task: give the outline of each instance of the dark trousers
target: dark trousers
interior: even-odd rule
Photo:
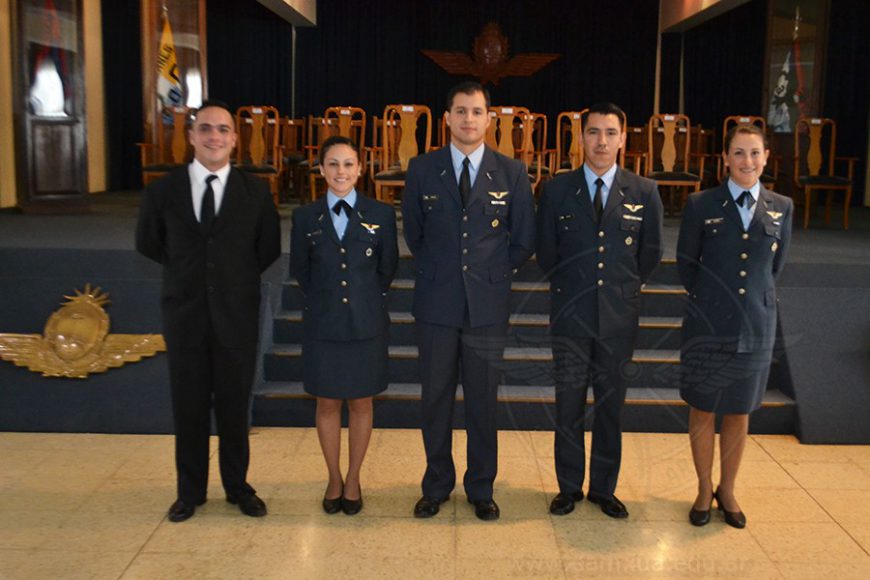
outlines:
[[[467,468],[464,478],[464,486],[467,497],[473,501],[491,499],[497,470],[497,395],[508,323],[475,328],[456,328],[418,322],[416,326],[419,354],[419,367],[422,385],[422,429],[427,461],[427,468],[422,481],[423,496],[446,498],[454,489],[456,474],[452,454],[452,424],[458,372],[461,368],[467,438]]]
[[[212,334],[202,345],[193,347],[170,344],[168,350],[175,436],[175,446],[178,498],[186,502],[197,503],[205,500],[208,480],[209,440],[211,429],[211,409],[214,408],[219,444],[219,462],[222,484],[228,496],[238,496],[254,493],[254,489],[246,482],[249,459],[249,443],[248,439],[250,398],[256,358],[256,345],[239,348],[226,348]]]
[[[591,384],[594,395],[594,422],[593,426],[589,492],[606,497],[612,496],[616,487],[621,461],[621,414],[626,392],[626,365],[631,361],[635,337],[602,339],[567,337],[553,337],[553,349],[556,377],[555,467],[561,493],[575,493],[581,491],[585,474],[585,443],[586,403],[588,388]]]

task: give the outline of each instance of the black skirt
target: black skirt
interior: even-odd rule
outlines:
[[[387,386],[388,334],[384,334],[370,339],[343,341],[309,339],[303,344],[304,388],[307,393],[319,397],[339,399],[351,399],[369,397],[384,391]]]
[[[719,348],[715,345],[694,345],[690,348],[684,348],[681,353],[681,386],[680,393],[683,400],[694,408],[719,414],[747,414],[760,408],[767,385],[772,357],[772,349],[749,352],[736,352],[736,347],[732,350]]]

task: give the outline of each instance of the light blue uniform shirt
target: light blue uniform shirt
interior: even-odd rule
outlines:
[[[728,181],[728,187],[739,213],[743,224],[744,231],[748,230],[750,224],[756,208],[760,191],[760,185],[758,180],[749,190],[755,203],[749,208],[745,208],[737,203],[737,200],[745,190],[740,187],[729,178]]]
[[[349,219],[346,213],[342,211],[337,215],[333,209],[336,203],[342,199],[350,205],[352,210],[355,206],[357,198],[357,193],[354,189],[343,198],[341,198],[330,191],[327,192],[327,204],[330,209],[329,213],[334,227],[339,239],[343,239]]]
[[[473,187],[482,161],[485,145],[481,144],[478,148],[467,156],[470,162],[469,166],[470,182]],[[451,143],[450,147],[451,157],[458,185],[463,167],[463,162],[466,156]]]
[[[617,168],[615,163],[606,173],[600,176],[603,182],[602,191],[602,213],[607,204],[608,197],[612,186]],[[599,177],[584,163],[584,173],[590,197],[590,201],[594,203],[594,199],[596,188],[595,182]]]

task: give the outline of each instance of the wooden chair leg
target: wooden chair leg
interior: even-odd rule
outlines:
[[[830,226],[831,210],[835,190],[831,189],[826,191],[825,200],[825,224]]]
[[[808,229],[810,214],[811,190],[809,187],[805,187],[804,217],[804,221],[803,228]]]
[[[850,206],[852,194],[852,188],[850,185],[845,192],[844,206],[843,221],[843,229],[848,231],[849,223],[848,214]]]

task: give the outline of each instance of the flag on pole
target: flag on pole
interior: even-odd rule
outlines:
[[[164,25],[158,51],[157,64],[158,68],[157,91],[158,96],[163,106],[174,106],[182,103],[182,90],[176,56],[175,46],[167,10],[164,6],[163,15]]]

